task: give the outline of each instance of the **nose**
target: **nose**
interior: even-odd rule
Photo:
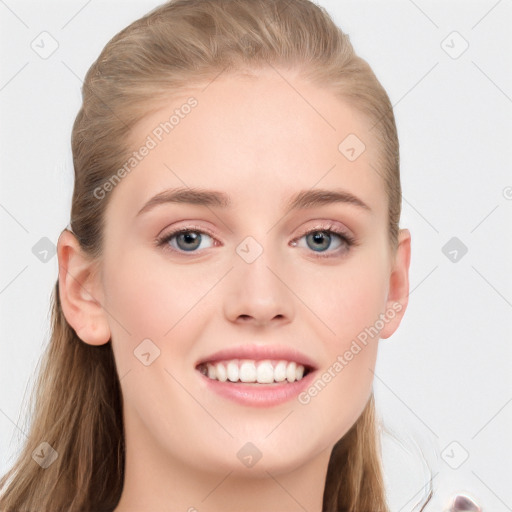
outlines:
[[[232,322],[239,324],[248,324],[258,327],[273,325],[283,325],[292,321],[294,314],[294,294],[292,290],[293,285],[290,281],[290,277],[283,268],[275,263],[268,265],[263,253],[255,261],[248,263],[242,260],[236,262],[235,267],[230,274],[230,279],[224,305],[224,312],[227,319]]]

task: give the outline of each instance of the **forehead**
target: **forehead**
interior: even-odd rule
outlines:
[[[129,142],[135,153],[141,153],[144,145],[152,148],[130,168],[128,175],[118,187],[124,189],[123,197],[134,207],[140,205],[151,196],[167,188],[187,186],[222,189],[247,204],[260,204],[262,198],[274,194],[277,201],[289,196],[294,190],[341,186],[359,195],[383,213],[386,200],[383,184],[375,170],[379,149],[364,116],[330,91],[305,82],[292,72],[270,68],[256,72],[256,76],[223,74],[201,88],[193,88],[171,99],[136,125],[131,134]]]

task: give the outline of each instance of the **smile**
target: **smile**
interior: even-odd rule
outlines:
[[[199,363],[196,369],[204,387],[203,391],[207,393],[212,392],[217,395],[245,406],[268,408],[296,399],[313,381],[317,372],[315,368],[292,361],[280,360],[261,360],[233,359],[220,361]]]
[[[222,382],[233,382],[267,384],[286,382],[291,383],[301,380],[311,369],[294,361],[278,360],[260,360],[262,361],[231,359],[233,360],[210,362],[203,363],[198,366],[199,371],[210,379]]]

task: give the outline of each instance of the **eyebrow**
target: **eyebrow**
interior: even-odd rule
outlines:
[[[229,196],[223,192],[219,191],[199,188],[178,188],[166,190],[149,199],[139,211],[136,216],[138,216],[152,209],[158,205],[170,203],[184,203],[210,207],[230,208],[233,205]],[[312,189],[301,191],[295,195],[286,203],[285,208],[286,213],[293,210],[313,208],[313,207],[335,203],[343,203],[356,206],[371,213],[371,209],[366,203],[356,196],[349,192],[341,189],[332,190],[328,189]]]

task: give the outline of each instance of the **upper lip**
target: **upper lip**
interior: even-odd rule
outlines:
[[[282,360],[293,361],[313,370],[316,369],[316,365],[310,358],[293,347],[273,345],[244,344],[242,345],[231,347],[220,350],[197,361],[195,367],[207,362],[215,362],[225,360],[239,359],[260,360]]]

